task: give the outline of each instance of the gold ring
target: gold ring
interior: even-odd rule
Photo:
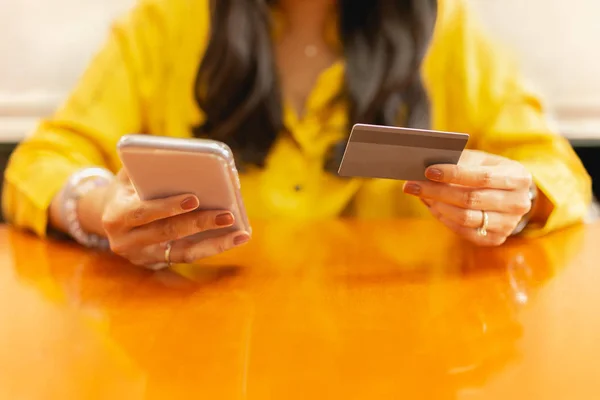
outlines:
[[[489,222],[489,218],[487,212],[482,210],[482,223],[481,227],[477,228],[477,233],[479,236],[486,237],[488,233],[487,230]]]
[[[173,243],[169,242],[166,244],[165,253],[165,261],[167,265],[167,267],[170,267],[171,265],[171,256],[172,244]]]

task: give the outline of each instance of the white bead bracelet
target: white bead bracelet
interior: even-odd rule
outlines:
[[[71,175],[61,194],[61,219],[69,234],[72,238],[80,244],[88,248],[109,249],[109,243],[107,239],[98,235],[87,233],[82,229],[77,210],[79,199],[98,187],[108,186],[114,179],[114,175],[109,171],[103,168],[97,168],[95,167],[82,169]]]

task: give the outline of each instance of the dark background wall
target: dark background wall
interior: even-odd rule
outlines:
[[[589,145],[582,146],[578,146],[577,143],[574,143],[574,147],[585,166],[592,177],[593,181],[593,187],[594,193],[597,199],[600,199],[600,139],[595,145],[587,146]]]
[[[16,145],[15,143],[0,143],[0,203],[1,201],[2,188],[4,179],[4,171],[6,167],[9,158]],[[0,211],[0,223],[4,221],[2,213]]]

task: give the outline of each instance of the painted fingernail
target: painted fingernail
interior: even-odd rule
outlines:
[[[435,168],[429,168],[431,169],[427,169],[425,174],[428,179],[435,181],[441,181],[443,177],[443,171],[439,169]]]
[[[181,207],[184,211],[188,211],[195,210],[199,205],[198,199],[195,197],[188,197],[181,203]]]
[[[419,195],[421,192],[421,186],[415,183],[407,183],[404,187],[404,192],[408,194],[415,195]]]
[[[235,246],[239,246],[246,243],[250,240],[250,236],[248,234],[244,233],[239,235],[234,238],[233,242]]]
[[[232,214],[230,213],[225,213],[218,215],[215,219],[215,224],[218,226],[231,226],[234,222],[234,218]]]

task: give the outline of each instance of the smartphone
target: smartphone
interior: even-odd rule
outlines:
[[[199,200],[200,205],[199,210],[228,210],[233,214],[235,221],[233,227],[221,228],[196,234],[192,239],[199,240],[241,230],[251,233],[251,229],[241,195],[241,186],[232,151],[226,144],[216,141],[204,139],[184,139],[145,135],[124,135],[118,143],[117,150],[124,168],[141,200],[154,200],[182,194],[194,194]]]

